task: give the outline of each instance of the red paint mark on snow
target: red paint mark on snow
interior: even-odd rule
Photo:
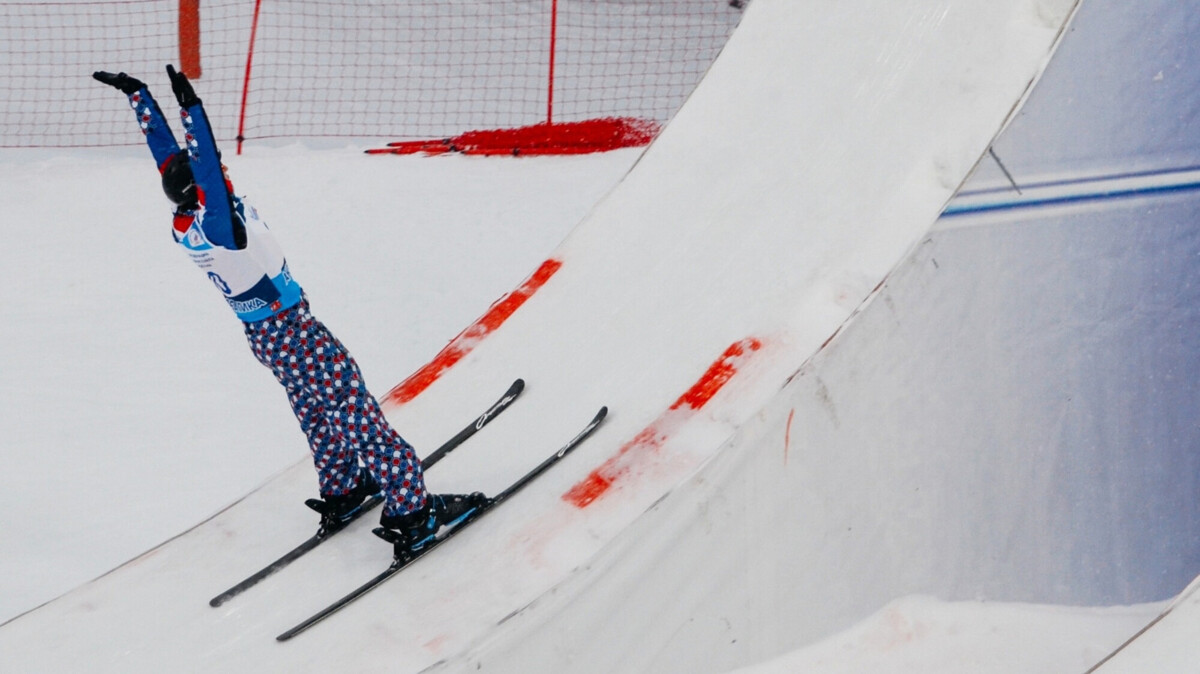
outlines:
[[[695,410],[702,408],[735,374],[743,356],[760,349],[762,345],[761,341],[755,338],[747,338],[728,347],[724,353],[692,387],[672,405],[671,409],[679,409],[685,407]]]
[[[789,413],[786,425],[785,434],[784,461],[784,465],[786,466],[788,462],[788,458],[790,447],[790,434],[795,411],[793,408]]]
[[[411,401],[431,385],[446,371],[452,367],[475,348],[484,338],[497,329],[511,316],[562,267],[562,262],[555,259],[548,259],[521,286],[493,304],[484,315],[454,338],[435,358],[386,394],[380,403],[384,405],[400,405]]]
[[[562,498],[580,509],[592,503],[605,493],[614,482],[630,470],[628,456],[632,454],[639,455],[649,451],[656,451],[670,435],[663,432],[664,418],[660,417],[656,422],[642,431],[619,449],[617,454],[612,457],[569,490]]]
[[[446,634],[441,634],[423,643],[423,647],[428,651],[436,655],[440,655],[443,651],[450,637]]]
[[[657,451],[663,444],[693,413],[706,405],[736,373],[748,356],[762,347],[762,342],[755,338],[747,338],[732,345],[714,362],[700,379],[672,405],[665,413],[623,446],[611,457],[563,495],[563,499],[579,508],[586,507],[606,493],[614,482],[629,474],[640,457]]]

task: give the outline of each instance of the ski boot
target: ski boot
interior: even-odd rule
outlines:
[[[321,515],[321,520],[317,535],[322,538],[341,529],[365,509],[372,507],[382,500],[381,489],[368,472],[362,471],[357,484],[348,494],[333,496],[325,496],[321,499],[309,499],[305,501],[306,505]]]
[[[407,561],[437,539],[439,531],[453,529],[482,512],[492,501],[479,492],[468,494],[453,494],[429,495],[423,509],[401,515],[381,516],[380,526],[373,531],[380,538],[393,544],[395,560]]]

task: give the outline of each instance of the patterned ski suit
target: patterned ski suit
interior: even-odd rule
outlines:
[[[253,355],[273,373],[282,386],[311,448],[322,496],[341,496],[355,488],[367,470],[386,495],[384,517],[401,515],[425,507],[426,495],[420,464],[412,447],[391,428],[365,384],[357,364],[342,345],[310,311],[305,295],[290,273],[281,250],[253,207],[235,195],[227,177],[201,102],[180,110],[190,162],[200,202],[198,210],[176,211],[172,230],[176,241],[213,282],[242,322]],[[160,172],[179,148],[163,114],[146,87],[128,96]]]

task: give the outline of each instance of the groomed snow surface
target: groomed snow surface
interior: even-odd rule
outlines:
[[[123,563],[210,516],[307,456],[307,447],[277,383],[250,355],[239,324],[207,281],[170,243],[170,213],[147,150],[55,151],[11,150],[0,152],[8,244],[2,248],[3,300],[3,452],[9,472],[26,477],[0,492],[4,514],[0,583],[0,620],[10,619]],[[305,147],[248,148],[245,155],[225,157],[236,185],[267,219],[317,312],[356,357],[371,388],[381,395],[432,357],[446,341],[522,280],[629,168],[638,151],[521,162],[365,157],[358,146],[315,151]]]
[[[0,154],[10,244],[3,251],[4,450],[12,486],[3,490],[6,616],[76,589],[0,627],[2,666],[17,671],[416,671],[1085,672],[1170,606],[1175,608],[1099,671],[1187,671],[1196,601],[1170,602],[1200,569],[1198,481],[1200,189],[1190,184],[1081,198],[1073,186],[1118,177],[1124,167],[1154,177],[1189,167],[1190,127],[1192,60],[1186,11],[1164,1],[1141,7],[1136,30],[1118,2],[1085,1],[1044,77],[1042,71],[1076,5],[1059,0],[866,1],[815,3],[755,0],[722,56],[661,138],[647,151],[562,159],[377,158],[346,148],[257,148],[229,162],[234,181],[273,226],[317,312],[353,351],[377,396],[408,375],[548,258],[556,271],[516,313],[410,402],[388,406],[389,419],[425,452],[493,400],[516,375],[530,382],[523,399],[428,476],[434,490],[495,489],[562,442],[603,403],[613,415],[580,451],[480,524],[349,609],[283,646],[275,636],[383,567],[390,552],[361,523],[220,610],[206,600],[312,532],[313,473],[278,385],[250,358],[235,320],[166,236],[166,210],[144,150]],[[1006,207],[936,218],[982,156],[968,189],[1007,198]],[[1035,205],[1005,191],[1013,182],[1052,185],[1068,198]],[[1106,104],[1073,109],[1085,81],[1102,82]],[[1117,129],[1137,153],[1095,141]],[[183,531],[175,538],[90,583],[78,584]],[[1154,35],[1153,46],[1126,57],[1133,36]]]

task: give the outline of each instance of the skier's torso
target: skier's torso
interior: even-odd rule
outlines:
[[[242,321],[251,322],[262,320],[299,303],[302,297],[302,289],[291,277],[282,250],[254,208],[237,197],[233,197],[233,212],[244,223],[246,246],[241,250],[214,244],[205,231],[205,208],[193,213],[175,215],[173,232],[175,239],[199,268],[204,271]]]

